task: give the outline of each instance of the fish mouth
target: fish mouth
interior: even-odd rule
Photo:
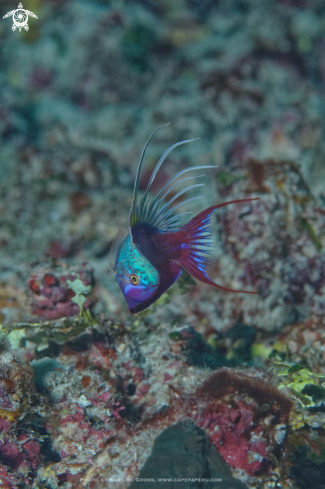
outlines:
[[[126,299],[138,305],[143,303],[143,301],[147,299],[142,296],[147,294],[151,296],[156,289],[157,289],[159,284],[151,284],[144,287],[140,285],[138,287],[138,294],[136,291],[137,287],[129,287],[133,285],[124,277],[120,275],[116,275],[116,279]],[[135,296],[134,298],[133,293]]]
[[[142,304],[144,302],[143,299],[139,298],[135,298],[131,297],[130,298],[132,301],[133,302],[137,304]],[[151,290],[156,290],[157,288],[157,286],[156,285],[146,286],[146,291]]]

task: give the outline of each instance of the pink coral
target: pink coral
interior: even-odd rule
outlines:
[[[18,481],[14,474],[8,472],[6,468],[2,465],[0,465],[0,487],[3,489],[15,489],[18,485]]]
[[[0,440],[0,455],[3,462],[9,467],[15,471],[20,465],[25,465],[22,453],[20,453],[19,445],[15,442],[10,442],[7,436],[2,443]]]
[[[40,460],[40,442],[36,439],[31,438],[26,434],[21,434],[18,438],[20,446],[22,446],[23,450],[24,457],[27,462],[32,469],[36,469],[38,467]]]

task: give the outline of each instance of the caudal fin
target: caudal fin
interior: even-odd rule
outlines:
[[[190,273],[193,277],[202,282],[216,287],[226,291],[235,292],[240,292],[252,294],[256,294],[258,292],[239,290],[235,290],[216,284],[207,274],[206,269],[215,263],[219,253],[218,230],[216,216],[217,209],[230,204],[246,202],[255,200],[259,200],[259,198],[236,200],[209,207],[196,216],[184,226],[187,236],[187,244],[190,249],[186,256],[179,261],[179,265]]]

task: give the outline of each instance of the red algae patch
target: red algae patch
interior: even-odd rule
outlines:
[[[72,281],[79,277],[84,286],[93,285],[93,270],[86,263],[77,267],[53,266],[53,269],[49,267],[41,266],[34,270],[28,282],[31,294],[32,312],[34,315],[39,316],[48,320],[78,315],[80,309],[78,305],[71,300],[76,293],[68,287],[67,280]],[[86,309],[92,305],[92,301],[87,299],[84,305]]]
[[[231,403],[232,399],[225,399],[208,405],[201,415],[201,420],[197,424],[207,430],[210,439],[216,447],[226,462],[228,462],[232,467],[245,470],[248,475],[253,475],[263,472],[269,464],[268,457],[268,437],[261,423],[257,425],[254,422],[254,415],[257,408],[256,403],[251,403],[240,401]]]
[[[278,426],[288,422],[290,410],[292,406],[291,401],[273,386],[262,379],[238,373],[225,368],[208,378],[196,393],[198,401],[198,413],[194,418],[199,427],[205,428],[210,438],[224,459],[231,467],[244,470],[249,475],[256,475],[266,471],[271,462],[271,454],[278,445],[275,435]]]

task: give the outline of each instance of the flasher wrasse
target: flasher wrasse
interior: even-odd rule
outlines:
[[[219,249],[216,214],[217,210],[226,205],[256,200],[259,198],[236,200],[212,206],[204,210],[184,225],[180,225],[180,217],[188,213],[176,214],[176,210],[182,205],[200,197],[194,197],[172,206],[172,205],[183,193],[205,184],[192,184],[179,191],[169,199],[165,199],[177,185],[195,177],[178,178],[186,173],[207,168],[218,168],[214,166],[196,166],[184,169],[176,174],[165,184],[154,198],[149,203],[148,192],[158,171],[168,154],[176,147],[195,140],[187,140],[176,143],[167,149],[158,162],[152,174],[144,195],[139,202],[138,195],[138,187],[141,168],[146,149],[151,139],[162,126],[151,134],[141,154],[134,185],[133,199],[129,216],[129,233],[124,240],[120,230],[109,252],[109,262],[127,302],[131,313],[136,313],[144,310],[152,304],[179,278],[183,269],[190,273],[193,277],[200,281],[227,291],[236,292],[257,293],[248,291],[234,290],[217,284],[208,276],[207,269],[215,263],[217,258]]]

